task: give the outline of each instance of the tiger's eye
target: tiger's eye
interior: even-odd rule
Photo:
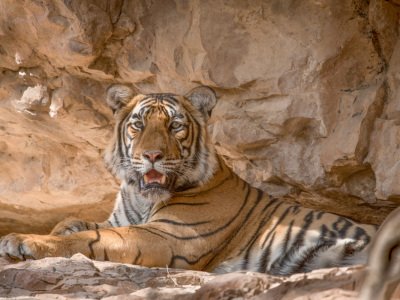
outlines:
[[[133,123],[133,127],[135,127],[137,129],[142,129],[144,126],[143,122],[139,121],[137,121]]]
[[[183,124],[182,124],[178,122],[175,121],[171,123],[170,128],[174,130],[179,130],[183,129]]]

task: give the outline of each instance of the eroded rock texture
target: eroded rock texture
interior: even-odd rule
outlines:
[[[324,269],[305,274],[294,275],[286,278],[269,276],[264,274],[247,272],[238,272],[221,275],[217,275],[204,272],[163,269],[151,269],[137,266],[105,262],[92,261],[79,254],[69,259],[63,258],[48,258],[36,261],[23,262],[14,265],[0,259],[0,295],[4,297],[23,299],[105,299],[109,300],[124,299],[176,299],[185,300],[216,299],[293,300],[307,300],[333,299],[356,300],[364,275],[364,268],[359,266],[344,268]]]
[[[113,118],[104,101],[105,87],[114,82],[129,84],[140,92],[166,92],[183,93],[200,84],[209,85],[217,91],[219,100],[211,119],[210,130],[218,152],[224,156],[238,174],[250,183],[275,195],[284,195],[306,205],[339,213],[363,222],[378,223],[400,200],[400,83],[399,1],[365,0],[344,1],[339,6],[335,0],[321,1],[245,1],[241,0],[219,1],[156,0],[152,1],[95,0],[31,0],[23,1],[1,0],[0,8],[0,235],[12,231],[45,233],[59,220],[71,215],[89,219],[105,219],[119,185],[103,167],[102,152],[111,133]]]

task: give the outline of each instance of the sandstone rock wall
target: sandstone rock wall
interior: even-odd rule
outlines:
[[[102,152],[111,133],[113,118],[104,101],[105,87],[114,82],[129,84],[141,93],[163,91],[183,93],[200,84],[210,85],[218,92],[219,100],[210,121],[210,131],[218,152],[224,156],[236,172],[247,181],[275,195],[285,195],[293,201],[343,214],[365,222],[378,223],[400,200],[400,81],[399,2],[379,0],[326,1],[234,0],[227,1],[179,0],[128,1],[118,0],[32,0],[22,1],[2,0],[0,7],[0,235],[10,231],[45,232],[58,220],[70,215],[93,219],[105,219],[119,185],[103,167]]]

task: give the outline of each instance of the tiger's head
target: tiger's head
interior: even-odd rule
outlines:
[[[112,172],[122,180],[134,186],[136,191],[144,198],[153,202],[164,201],[168,199],[176,192],[200,185],[209,180],[214,173],[217,162],[213,146],[209,141],[206,128],[206,122],[210,112],[216,102],[216,96],[213,90],[207,87],[199,87],[194,89],[186,96],[162,93],[158,94],[135,95],[130,88],[120,85],[115,85],[108,88],[107,101],[113,110],[116,120],[116,125],[112,142],[106,152],[105,157],[106,164]]]

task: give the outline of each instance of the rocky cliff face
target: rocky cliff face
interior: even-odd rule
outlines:
[[[379,223],[390,210],[400,202],[400,82],[399,1],[361,0],[345,1],[339,6],[335,0],[321,1],[308,0],[304,1],[184,1],[174,0],[132,1],[114,0],[22,1],[2,0],[0,7],[0,235],[12,231],[45,233],[59,220],[71,215],[89,219],[105,219],[110,209],[118,184],[103,167],[102,152],[111,134],[113,118],[104,101],[106,87],[115,82],[129,84],[139,92],[163,92],[183,93],[200,84],[209,85],[217,91],[219,100],[210,120],[210,132],[218,151],[239,175],[252,184],[276,195],[284,195],[306,205],[339,213],[364,222]]]

